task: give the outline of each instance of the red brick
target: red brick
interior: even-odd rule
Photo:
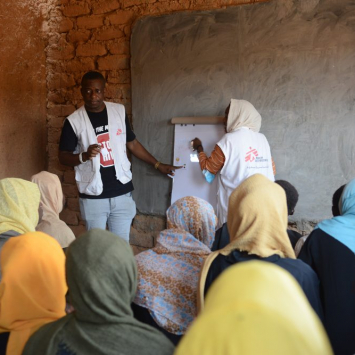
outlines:
[[[75,236],[78,237],[86,232],[86,229],[84,225],[79,224],[78,226],[70,226],[70,227],[72,230]]]
[[[78,224],[78,220],[77,213],[68,209],[64,209],[60,214],[60,219],[62,220],[69,225],[77,226]]]
[[[120,2],[117,0],[107,0],[105,1],[100,1],[99,3],[95,3],[91,6],[93,6],[93,13],[96,14],[100,14],[110,12],[120,8]]]
[[[131,25],[128,25],[124,27],[124,33],[127,38],[129,38],[131,35]]]
[[[68,60],[73,58],[74,56],[74,47],[72,44],[68,43],[64,45],[53,44],[48,47],[47,52],[47,57],[48,59],[57,60]]]
[[[157,0],[125,0],[124,2],[124,6],[123,6],[124,8],[131,7],[136,5],[139,6],[145,3],[151,2],[155,2]]]
[[[58,92],[49,92],[47,96],[48,102],[56,104],[62,104],[66,101],[65,100],[62,94]]]
[[[99,70],[111,70],[128,69],[129,67],[129,57],[121,55],[109,55],[98,59],[98,66]]]
[[[58,149],[59,145],[56,143],[48,143],[47,148],[48,152],[48,156],[53,157],[57,155],[58,155]]]
[[[48,142],[51,143],[59,143],[60,138],[61,134],[61,128],[57,128],[49,127],[48,130]]]
[[[120,70],[118,71],[110,71],[107,79],[108,83],[117,83],[115,84],[122,83],[130,83],[131,78],[131,74],[129,70]]]
[[[62,33],[70,31],[73,27],[73,22],[68,18],[64,18],[59,20],[57,25],[59,34],[60,33]]]
[[[68,32],[68,41],[72,43],[85,42],[86,42],[89,40],[91,33],[89,30],[73,30]]]
[[[131,86],[129,85],[123,85],[121,86],[122,94],[122,98],[127,99],[131,99]]]
[[[78,100],[82,100],[82,96],[80,91],[80,87],[76,87],[72,88],[66,92],[66,99],[69,101]]]
[[[66,201],[66,203],[69,209],[75,211],[80,212],[79,199],[77,198],[68,198]]]
[[[150,233],[139,232],[135,229],[131,227],[129,239],[130,239],[130,244],[135,245],[141,247],[150,248],[154,246],[154,238],[152,234]]]
[[[105,97],[109,99],[115,98],[115,99],[123,97],[122,96],[122,91],[119,85],[113,85],[107,84],[105,90]]]
[[[129,55],[130,52],[129,41],[123,40],[120,41],[115,41],[108,44],[108,46],[107,46],[110,53],[111,54],[125,54]]]
[[[48,124],[50,127],[57,128],[62,128],[65,117],[49,116],[48,117]]]
[[[62,185],[63,191],[66,197],[77,197],[78,195],[78,191],[76,185],[72,184],[64,184]]]
[[[103,44],[95,43],[88,43],[84,44],[79,44],[76,52],[77,56],[102,56],[106,54],[107,52],[106,48]]]
[[[109,15],[108,18],[111,24],[114,25],[118,25],[125,24],[129,23],[133,21],[135,17],[135,13],[132,11],[117,11],[116,13],[112,14]]]
[[[50,115],[57,116],[61,116],[61,117],[70,115],[72,113],[75,111],[75,106],[71,105],[50,105],[47,110],[47,113]]]
[[[85,15],[90,13],[90,9],[88,4],[83,1],[82,1],[75,4],[71,4],[64,6],[63,7],[63,14],[66,16],[71,17],[75,17]]]
[[[99,16],[93,15],[94,16],[89,16],[81,17],[77,19],[77,24],[78,28],[90,29],[97,28],[103,26],[103,16]]]
[[[134,255],[136,255],[140,253],[149,249],[149,248],[140,247],[133,245],[131,245],[132,250]]]
[[[96,69],[95,68],[95,63],[93,58],[81,58],[79,59],[77,58],[73,60],[65,63],[65,66],[66,72],[84,72],[88,71]]]
[[[64,174],[63,178],[63,182],[69,184],[75,184],[75,172],[72,168],[71,170],[65,171]]]
[[[101,41],[105,41],[119,38],[124,37],[124,34],[122,30],[117,27],[110,27],[101,30],[95,33],[94,36],[95,39]]]
[[[54,90],[73,86],[76,84],[73,76],[71,75],[62,74],[56,73],[57,74],[52,74],[48,75],[47,80],[47,85],[49,90]]]

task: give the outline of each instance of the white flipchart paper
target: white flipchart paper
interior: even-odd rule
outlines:
[[[224,125],[218,124],[195,125],[191,124],[175,124],[175,130],[174,153],[174,165],[179,166],[183,165],[185,167],[175,171],[172,190],[171,203],[185,196],[194,196],[199,197],[207,201],[213,206],[216,212],[217,196],[217,176],[210,185],[205,179],[199,165],[197,152],[194,152],[191,147],[191,142],[194,138],[198,137],[202,142],[205,153],[209,156],[214,148],[215,144],[222,138],[225,133]]]

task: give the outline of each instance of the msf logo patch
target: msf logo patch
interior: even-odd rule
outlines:
[[[249,147],[250,150],[246,153],[245,160],[245,162],[251,162],[249,163],[256,161],[254,160],[258,157],[258,153],[257,150],[252,148],[253,147]]]

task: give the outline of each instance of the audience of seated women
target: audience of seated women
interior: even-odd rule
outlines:
[[[232,355],[236,354],[249,355],[262,354],[285,355],[331,355],[332,351],[322,324],[310,306],[304,294],[295,279],[286,271],[275,265],[258,261],[245,262],[231,267],[222,274],[211,287],[206,299],[205,308],[189,329],[176,350],[175,355]]]
[[[204,296],[215,279],[227,268],[240,262],[255,260],[259,260],[275,264],[287,270],[300,284],[313,308],[321,319],[323,317],[319,293],[319,281],[314,271],[306,264],[296,259],[295,255],[286,231],[287,227],[287,207],[285,193],[281,187],[260,174],[255,174],[247,179],[232,192],[229,201],[227,224],[230,236],[230,244],[218,251],[213,252],[206,260],[201,274],[199,292],[199,301],[202,306]]]
[[[67,354],[86,355],[90,354],[115,355],[119,354],[140,355],[171,355],[174,351],[174,346],[166,337],[157,330],[136,320],[131,309],[131,303],[135,295],[137,283],[137,266],[131,249],[126,241],[107,231],[93,229],[81,236],[72,243],[67,250],[66,267],[66,274],[69,291],[69,297],[75,311],[58,320],[39,329],[29,340],[23,353],[25,355],[40,355]]]
[[[355,178],[345,186],[342,192],[342,186],[334,195],[333,202],[340,194],[339,211],[333,203],[333,214],[336,216],[331,219],[322,221],[309,236],[300,251],[299,258],[311,266],[317,274],[320,280],[320,286],[321,298],[324,310],[324,323],[334,350],[335,354],[355,354]]]
[[[55,238],[59,242],[63,249],[67,248],[69,244],[75,240],[75,236],[71,229],[66,224],[64,221],[60,220],[59,215],[64,206],[64,197],[60,181],[57,175],[44,171],[32,176],[31,181],[37,184],[41,193],[40,206],[40,218],[39,223],[36,228],[37,231],[41,231]]]
[[[1,253],[1,264],[3,275],[0,285],[0,354],[5,354],[6,348],[6,355],[20,355],[29,337],[43,325],[53,321],[65,315],[65,295],[67,291],[67,286],[65,280],[65,256],[58,242],[51,237],[41,232],[34,232],[24,234],[8,240],[3,247]],[[32,354],[42,354],[39,350]]]
[[[184,197],[171,205],[167,212],[167,230],[162,231],[157,238],[156,246],[152,249],[141,253],[136,256],[138,266],[139,278],[137,293],[132,306],[134,310],[136,318],[158,328],[176,344],[184,333],[197,314],[197,290],[199,274],[204,260],[210,253],[210,248],[213,243],[217,221],[213,208],[208,202],[196,197]]]

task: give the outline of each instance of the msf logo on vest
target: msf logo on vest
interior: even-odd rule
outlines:
[[[250,150],[246,153],[245,160],[245,162],[250,162],[250,163],[255,161],[258,156],[258,154],[257,150],[252,148],[253,147],[249,147]]]

